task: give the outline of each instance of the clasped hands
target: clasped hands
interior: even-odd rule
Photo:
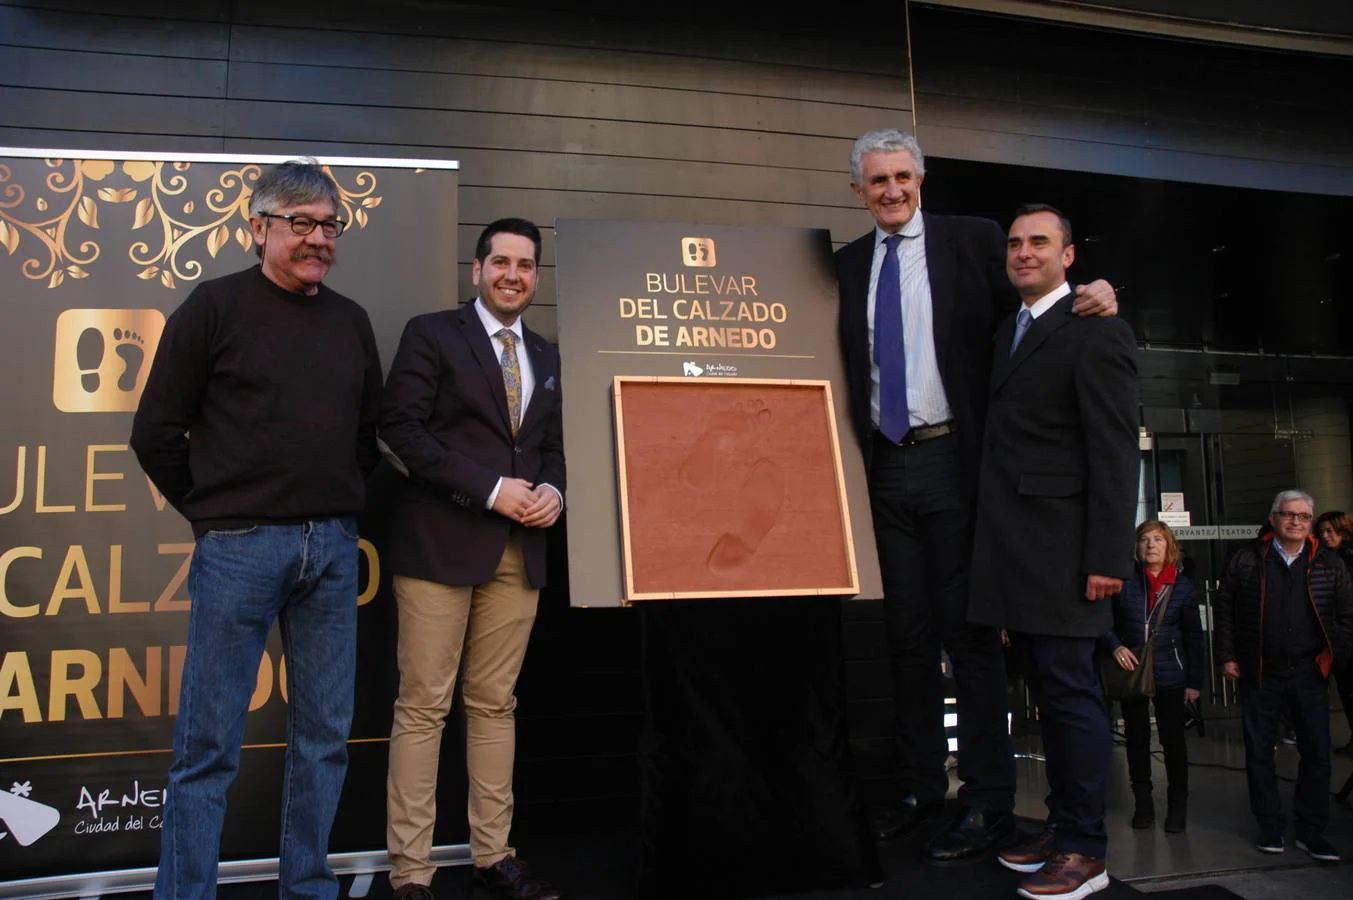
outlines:
[[[548,527],[556,521],[562,511],[562,504],[558,491],[547,485],[534,486],[524,479],[503,477],[492,511],[526,527]]]

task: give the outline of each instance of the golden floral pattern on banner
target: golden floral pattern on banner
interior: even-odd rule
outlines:
[[[20,268],[27,279],[45,281],[49,290],[59,287],[67,278],[82,279],[93,274],[89,267],[100,257],[101,245],[96,232],[151,229],[128,247],[128,258],[140,268],[135,277],[174,289],[179,281],[194,281],[202,276],[201,250],[215,258],[233,243],[248,254],[254,243],[248,220],[248,203],[263,166],[251,163],[224,171],[200,199],[189,193],[188,173],[194,163],[170,162],[46,159],[45,190],[29,190],[14,181],[11,168],[0,162],[0,246],[11,256],[26,256]],[[367,170],[356,173],[352,187],[345,187],[328,165],[323,167],[340,189],[341,217],[363,229],[369,223],[369,211],[380,206],[376,176]],[[130,204],[130,215],[106,209]]]

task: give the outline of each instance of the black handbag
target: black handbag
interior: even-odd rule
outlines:
[[[1152,618],[1161,621],[1172,594],[1173,585],[1165,584],[1159,590],[1153,614],[1147,617],[1145,641],[1141,647],[1129,647],[1138,661],[1138,665],[1131,671],[1124,670],[1114,657],[1113,652],[1101,651],[1098,655],[1100,677],[1106,698],[1110,700],[1121,700],[1137,698],[1153,698],[1155,693],[1154,656],[1152,630]]]

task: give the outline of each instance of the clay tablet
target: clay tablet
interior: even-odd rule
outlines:
[[[638,600],[781,595],[852,594],[858,589],[830,387],[827,381],[619,377],[614,388],[627,603]]]

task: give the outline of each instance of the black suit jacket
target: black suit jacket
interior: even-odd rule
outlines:
[[[1087,575],[1130,577],[1139,469],[1136,344],[1131,328],[1119,318],[1079,317],[1071,311],[1074,296],[1066,296],[1032,323],[1013,357],[1008,353],[1014,330],[1014,315],[1003,323],[992,342],[993,364],[976,515],[969,620],[1031,634],[1093,638],[1108,630],[1112,622],[1112,603],[1107,599],[1092,603],[1084,599]]]
[[[534,588],[544,586],[546,565],[545,528],[522,528],[485,507],[499,477],[515,477],[565,490],[559,357],[556,348],[523,325],[524,345],[536,383],[515,440],[510,430],[506,395],[497,353],[472,303],[457,309],[416,316],[407,324],[388,376],[382,403],[379,437],[409,471],[393,512],[388,558],[393,573],[456,586],[483,584],[493,576],[513,528],[521,533],[528,579]]]
[[[965,493],[970,497],[975,492],[990,373],[992,333],[1003,317],[1018,306],[1020,302],[1005,273],[1005,235],[996,223],[982,218],[935,215],[921,211],[932,304],[935,350],[945,393],[954,420]],[[871,379],[868,326],[868,290],[876,235],[873,230],[835,253],[840,302],[839,334],[848,382],[851,419],[868,468],[871,463],[873,426],[870,409]]]

